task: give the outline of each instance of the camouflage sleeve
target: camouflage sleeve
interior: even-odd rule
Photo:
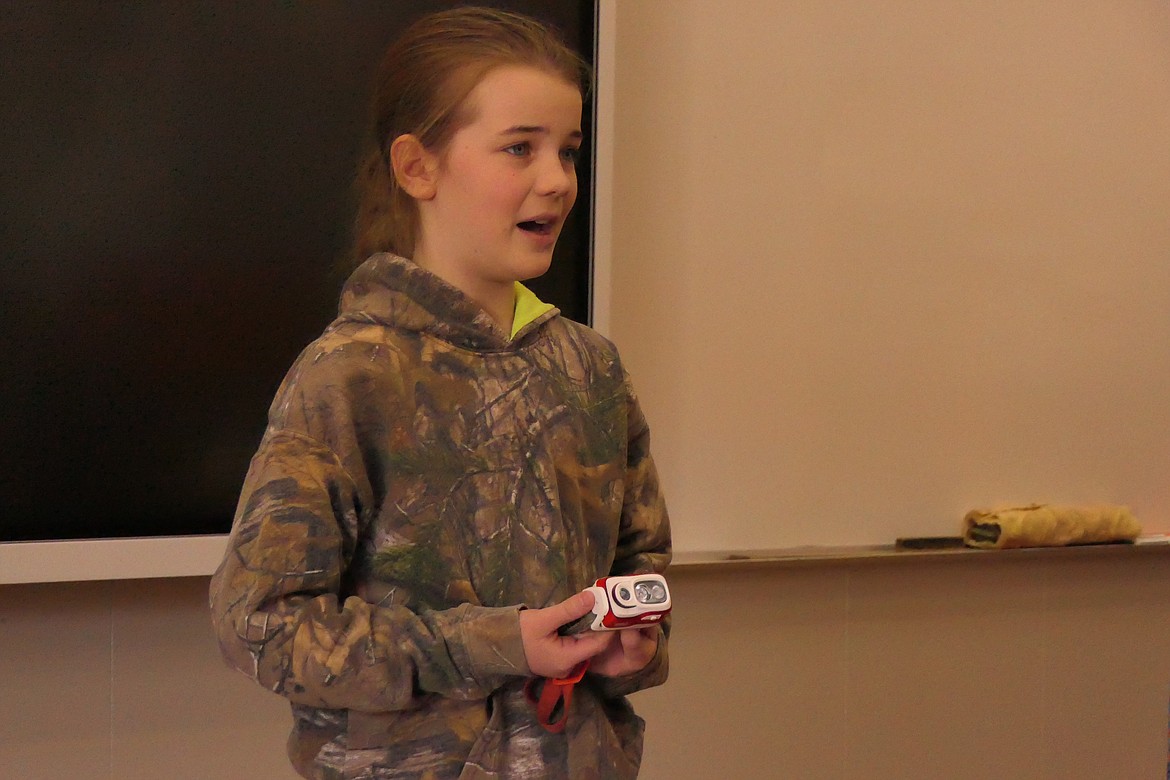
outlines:
[[[361,514],[373,501],[367,480],[337,457],[336,449],[301,431],[273,425],[253,459],[240,500],[225,559],[211,581],[210,598],[216,634],[227,663],[296,703],[326,708],[391,711],[409,708],[424,694],[463,699],[484,698],[510,678],[529,674],[520,638],[518,608],[491,608],[466,604],[450,609],[416,613],[401,606],[377,606],[355,596],[341,598],[357,539]]]
[[[627,414],[629,436],[624,501],[617,548],[611,575],[618,575],[651,572],[664,573],[671,559],[671,537],[669,520],[656,469],[650,450],[650,430],[627,376],[628,409]],[[669,616],[661,626],[657,653],[647,666],[635,674],[613,678],[600,678],[599,683],[604,696],[619,696],[662,684],[666,680],[668,672],[668,639],[670,631]]]

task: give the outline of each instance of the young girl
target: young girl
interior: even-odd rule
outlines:
[[[358,250],[372,253],[344,285],[339,316],[294,364],[271,406],[269,424],[246,478],[225,559],[211,582],[211,606],[227,662],[292,702],[294,725],[288,748],[296,769],[307,778],[635,778],[644,728],[624,695],[663,682],[667,673],[666,635],[661,627],[561,636],[557,628],[591,611],[593,596],[582,591],[600,576],[663,571],[670,559],[669,525],[650,452],[647,426],[613,344],[584,326],[566,320],[519,283],[547,271],[555,242],[574,200],[587,67],[546,29],[524,17],[483,8],[433,14],[412,25],[386,54],[376,92],[374,146],[366,160],[358,225]],[[545,727],[525,691],[530,680],[564,677],[588,659],[588,671],[565,703],[563,733]]]

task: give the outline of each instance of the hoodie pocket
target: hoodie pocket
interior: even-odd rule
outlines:
[[[408,755],[419,750],[437,750],[448,756],[465,756],[476,742],[488,721],[487,705],[484,700],[468,701],[435,697],[425,699],[418,708],[397,712],[371,712],[349,711],[346,747],[356,750],[392,748],[394,752]]]

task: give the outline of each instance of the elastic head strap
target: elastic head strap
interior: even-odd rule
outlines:
[[[527,681],[525,687],[526,698],[536,707],[538,721],[544,729],[554,734],[561,733],[566,725],[574,686],[582,679],[589,666],[589,660],[582,662],[565,678],[532,678]],[[538,684],[541,688],[538,696],[535,691]]]

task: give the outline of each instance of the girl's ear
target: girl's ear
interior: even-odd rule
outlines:
[[[408,195],[417,200],[431,200],[435,195],[435,186],[439,164],[437,156],[428,151],[417,137],[411,134],[405,134],[396,138],[392,143],[390,149],[390,159],[393,174],[398,184]]]

